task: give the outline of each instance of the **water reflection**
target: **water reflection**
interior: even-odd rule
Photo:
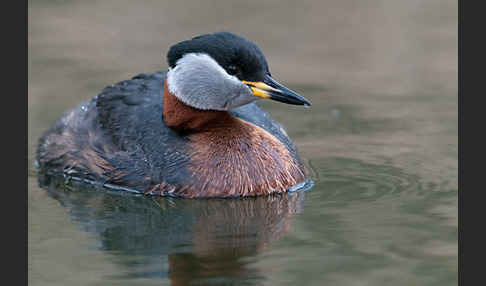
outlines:
[[[127,268],[124,278],[151,277],[169,278],[174,285],[182,284],[186,286],[190,282],[219,282],[259,280],[264,278],[258,269],[249,266],[249,261],[270,243],[278,239],[289,230],[292,216],[300,212],[304,193],[300,191],[289,194],[257,198],[192,200],[172,198],[139,196],[122,192],[102,190],[75,182],[71,182],[66,186],[62,180],[52,180],[39,175],[40,185],[67,210],[73,220],[77,222],[84,231],[94,233],[99,237],[100,249],[117,256],[116,262]]]

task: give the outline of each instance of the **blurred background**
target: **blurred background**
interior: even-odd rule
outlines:
[[[177,278],[189,277],[187,281],[206,284],[325,285],[457,285],[458,102],[457,63],[458,18],[457,1],[444,0],[290,1],[138,1],[114,0],[94,1],[28,0],[28,25],[29,243],[29,285],[155,285],[176,284]],[[269,233],[268,237],[228,244],[215,237],[202,249],[194,237],[201,237],[194,228],[188,234],[190,248],[179,251],[177,245],[152,251],[135,243],[106,248],[107,231],[121,228],[104,217],[79,220],[93,209],[92,201],[76,205],[79,200],[39,187],[34,165],[36,144],[39,137],[63,112],[94,96],[106,86],[132,77],[139,73],[148,73],[167,69],[166,54],[171,45],[197,35],[225,30],[234,32],[258,44],[265,55],[274,78],[311,100],[313,104],[310,109],[271,102],[260,102],[274,118],[285,126],[311,173],[316,185],[292,204],[281,202],[288,210],[283,229],[274,230],[281,222],[272,220],[250,231],[247,225],[237,232]],[[274,203],[259,202],[243,206],[238,203],[232,208],[259,213]],[[234,250],[215,257],[226,263],[214,265],[201,258],[213,249]],[[108,197],[97,197],[96,202],[104,201],[102,212],[110,213],[119,201]],[[221,230],[232,243],[235,236],[234,230]],[[118,254],[134,247],[145,251]],[[187,206],[181,208],[179,203],[173,207],[185,215]],[[235,251],[249,245],[254,248],[248,252]],[[125,225],[125,235],[137,231]],[[153,235],[154,230],[147,226],[146,236]],[[168,215],[161,207],[157,217]],[[191,264],[173,271],[175,265]],[[238,212],[232,219],[242,220]],[[139,268],[136,261],[145,261]]]

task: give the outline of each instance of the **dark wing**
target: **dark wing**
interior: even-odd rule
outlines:
[[[186,140],[165,125],[162,119],[162,106],[163,86],[166,72],[159,72],[152,74],[142,74],[108,87],[103,90],[96,98],[96,104],[98,112],[99,122],[105,135],[110,137],[116,147],[120,152],[106,159],[116,168],[115,174],[123,173],[123,177],[118,175],[116,183],[130,185],[131,182],[144,182],[136,186],[131,186],[139,189],[143,189],[152,184],[164,181],[169,184],[178,182],[181,175],[188,175],[180,170],[188,161],[185,150]]]

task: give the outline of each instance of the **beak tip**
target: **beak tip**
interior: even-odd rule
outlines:
[[[305,98],[303,98],[302,96],[300,105],[302,105],[307,108],[308,106],[309,108],[312,104],[310,101]]]

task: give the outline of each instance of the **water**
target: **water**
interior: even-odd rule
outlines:
[[[195,4],[184,1],[156,2],[116,1],[29,1],[29,119],[28,261],[30,285],[181,285],[311,285],[457,285],[458,114],[457,106],[457,1],[451,1],[258,1],[213,1]],[[265,101],[261,103],[285,128],[297,146],[316,184],[310,190],[277,197],[237,200],[195,200],[159,199],[116,193],[101,192],[95,188],[47,186],[40,189],[34,164],[37,139],[48,126],[66,110],[96,95],[103,87],[139,73],[166,69],[165,55],[170,45],[198,34],[229,29],[260,44],[275,78],[312,101],[310,109]]]

